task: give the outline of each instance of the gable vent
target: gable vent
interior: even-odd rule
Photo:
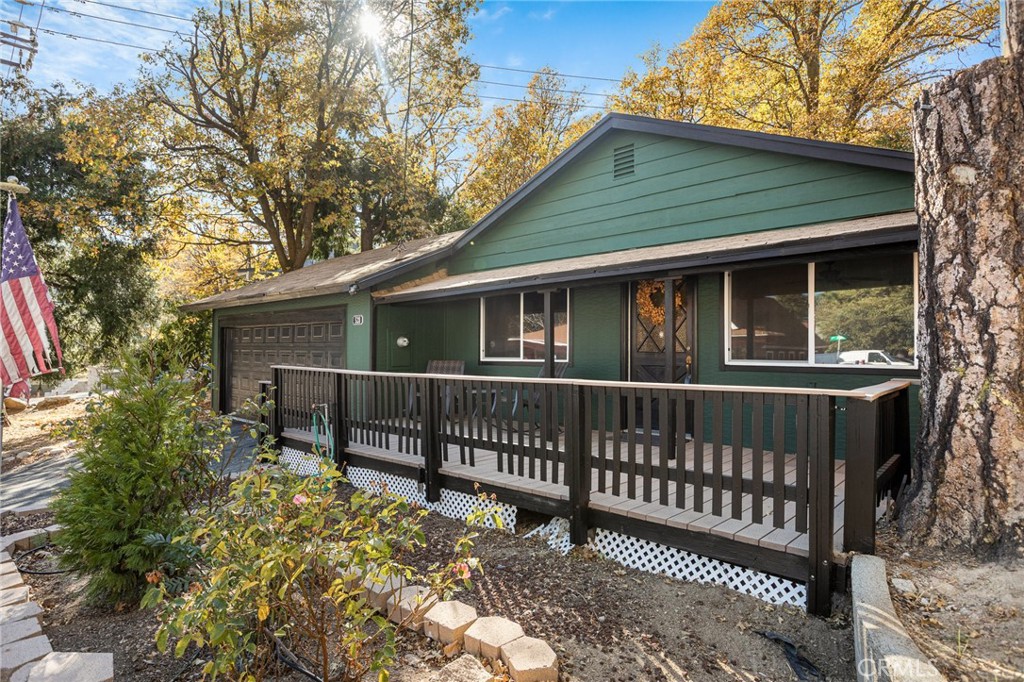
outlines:
[[[617,179],[634,174],[635,170],[634,151],[634,144],[630,144],[613,149],[613,178]]]

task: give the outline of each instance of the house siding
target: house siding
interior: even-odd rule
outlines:
[[[548,260],[847,219],[913,209],[913,179],[911,174],[782,154],[618,130],[597,143],[451,259],[449,270],[454,274]],[[613,149],[631,143],[635,145],[636,173],[617,179],[612,178]]]

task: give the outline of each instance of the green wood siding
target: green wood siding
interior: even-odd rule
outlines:
[[[913,181],[912,174],[618,130],[597,143],[451,259],[450,272],[457,273],[669,243],[810,224],[913,209]],[[632,142],[635,146],[636,173],[615,180],[612,176],[612,149]]]
[[[490,361],[481,363],[479,359],[480,308],[479,298],[442,303],[381,305],[377,309],[378,323],[378,368],[383,371],[422,372],[430,359],[463,359],[470,375],[536,377],[542,363]],[[619,346],[620,332],[623,326],[620,285],[605,285],[571,290],[571,366],[566,376],[594,379],[619,380],[622,375]],[[399,336],[406,336],[411,340],[408,348],[400,350],[395,342]]]

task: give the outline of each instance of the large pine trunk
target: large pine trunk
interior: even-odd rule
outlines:
[[[1015,555],[1024,551],[1024,56],[1019,51],[1014,58],[995,58],[939,82],[915,113],[916,201],[921,223],[920,264],[921,309],[922,429],[914,462],[914,481],[900,523],[905,536],[923,544],[965,548],[981,554]]]

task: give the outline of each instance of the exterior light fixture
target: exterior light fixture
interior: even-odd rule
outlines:
[[[410,340],[405,336],[399,336],[396,340],[396,345],[400,348],[405,348],[409,346]]]

